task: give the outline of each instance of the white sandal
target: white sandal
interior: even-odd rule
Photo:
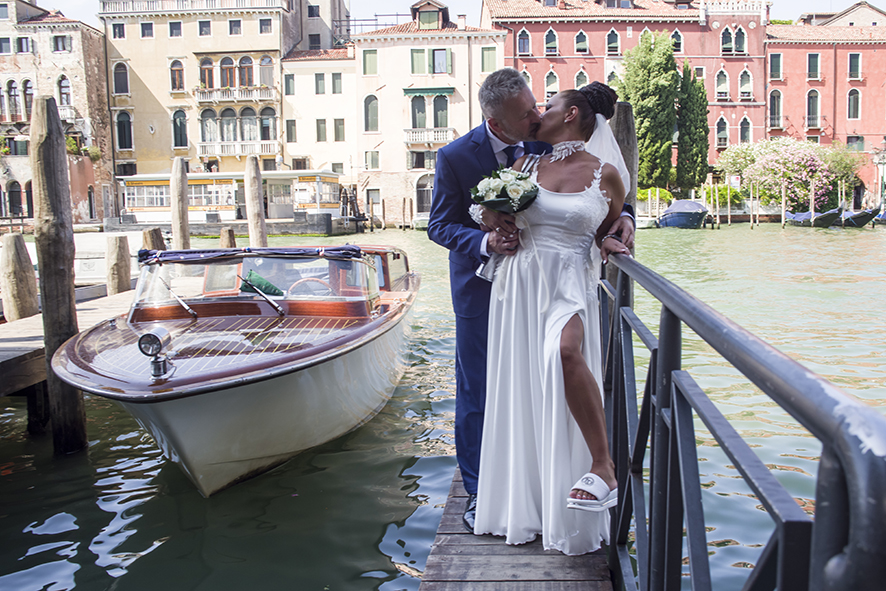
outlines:
[[[582,490],[596,497],[596,499],[582,499],[570,497],[567,498],[567,508],[595,512],[600,512],[609,509],[617,504],[618,494],[618,488],[610,490],[608,486],[600,477],[592,473],[587,473],[575,483],[572,489]]]

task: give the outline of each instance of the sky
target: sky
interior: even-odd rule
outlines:
[[[854,0],[772,0],[770,19],[796,20],[801,14],[811,12],[839,12],[856,3]],[[67,17],[77,19],[99,28],[99,21],[95,15],[98,10],[99,0],[37,0],[37,5],[43,8],[59,8]],[[351,10],[352,18],[373,18],[376,14],[401,13],[407,14],[415,0],[351,0]],[[442,0],[449,8],[451,17],[454,21],[458,14],[466,14],[468,26],[478,26],[482,0]],[[882,0],[868,1],[879,8],[886,8],[886,3]]]

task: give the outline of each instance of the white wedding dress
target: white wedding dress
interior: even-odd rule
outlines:
[[[516,255],[504,258],[496,272],[490,302],[487,372],[487,395],[479,475],[475,532],[506,536],[507,544],[527,543],[541,533],[544,549],[554,549],[573,556],[599,549],[602,540],[608,542],[609,512],[589,512],[566,508],[566,501],[573,484],[591,468],[591,455],[566,402],[559,345],[561,332],[568,320],[577,314],[584,324],[583,354],[602,393],[602,367],[597,287],[600,270],[600,252],[594,241],[595,233],[608,214],[610,204],[599,189],[601,172],[598,168],[592,186],[579,193],[555,193],[540,187],[536,201],[517,216],[521,232],[521,247]]]

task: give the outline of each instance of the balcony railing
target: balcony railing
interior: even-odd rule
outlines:
[[[808,129],[822,129],[825,125],[825,116],[808,116],[804,118],[805,126]]]
[[[273,141],[264,140],[260,141],[217,142],[202,142],[198,144],[199,148],[199,156],[232,156],[261,155],[276,155],[279,150],[278,141]]]
[[[771,129],[784,129],[784,122],[782,116],[776,116],[770,115],[768,118],[768,127]]]
[[[195,89],[194,94],[198,102],[203,103],[209,102],[213,103],[228,102],[248,102],[271,101],[275,101],[275,89],[268,87],[238,87],[234,88],[202,89]]]
[[[405,129],[405,142],[408,144],[433,143],[450,143],[454,138],[455,131],[454,128],[413,128],[411,129]]]
[[[58,105],[58,111],[60,119],[64,121],[74,121],[76,118],[76,112],[75,108],[71,105]]]
[[[741,100],[752,100],[753,98],[753,93],[750,91],[740,91],[739,96]]]
[[[233,8],[240,9],[257,8],[255,9],[277,8],[286,9],[288,5],[287,0],[101,0],[101,13],[136,13],[175,12],[195,10],[229,9]]]

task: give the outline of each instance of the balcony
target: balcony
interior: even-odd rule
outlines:
[[[821,129],[825,127],[825,116],[808,116],[804,118],[805,128],[808,129]]]
[[[219,142],[203,142],[198,144],[198,155],[202,157],[205,156],[233,156],[238,157],[252,155],[272,156],[277,154],[279,150],[278,142],[273,140],[257,140],[255,141]]]
[[[102,0],[100,14],[119,14],[167,12],[177,12],[199,10],[230,9],[263,9],[274,8],[287,9],[288,0]]]
[[[783,117],[776,115],[770,115],[768,118],[768,125],[769,129],[784,129],[785,125],[785,121]]]
[[[716,99],[719,101],[727,101],[730,99],[728,91],[717,91],[716,94]]]
[[[77,116],[75,108],[71,105],[58,105],[58,110],[59,116],[62,121],[72,122],[76,120]]]
[[[237,87],[233,88],[203,89],[199,88],[194,90],[194,94],[198,103],[204,103],[245,102],[253,103],[258,102],[275,101],[275,89],[268,87]]]
[[[455,139],[455,132],[454,128],[414,128],[410,129],[405,129],[405,144],[423,144],[448,143]]]

